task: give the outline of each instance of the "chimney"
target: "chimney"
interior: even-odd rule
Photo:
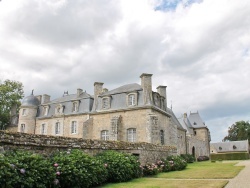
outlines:
[[[152,82],[151,80],[152,74],[143,73],[140,77],[141,79],[141,85],[143,89],[143,99],[144,105],[148,104],[152,104]]]
[[[50,102],[50,96],[46,94],[43,94],[42,97],[42,102],[40,103],[44,104]]]
[[[35,96],[39,101],[40,105],[42,100],[42,95],[38,95],[36,96]]]
[[[77,97],[81,97],[80,96],[83,91],[82,89],[78,88],[77,91]]]
[[[184,118],[187,118],[187,113],[184,113]]]
[[[103,85],[104,83],[99,82],[95,82],[94,85],[94,106],[93,111],[96,111],[98,104],[98,95],[100,95],[102,93],[103,89]]]
[[[158,93],[160,94],[160,96],[164,97],[164,105],[163,106],[167,107],[167,97],[166,90],[167,86],[160,86],[162,85],[159,86],[156,88]]]

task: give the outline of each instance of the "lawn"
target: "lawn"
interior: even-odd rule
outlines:
[[[224,163],[220,162],[212,163],[209,161],[205,161],[207,162],[199,162],[193,163],[188,165],[186,169],[182,171],[174,171],[166,173],[161,173],[154,177],[160,178],[181,179],[230,179],[236,176],[244,167],[242,166],[233,166],[237,163]]]
[[[204,162],[199,162],[193,163],[188,165],[186,169],[182,171],[176,171],[165,173],[161,173],[155,176],[144,178],[135,179],[129,182],[119,183],[112,183],[100,186],[106,188],[184,188],[182,187],[189,188],[220,188],[224,187],[227,183],[229,179],[234,177],[245,167],[241,166],[234,166],[237,162],[231,163],[222,163],[220,162],[212,163],[209,161]]]

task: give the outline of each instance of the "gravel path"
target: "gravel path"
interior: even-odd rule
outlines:
[[[228,184],[224,187],[227,188],[250,188],[250,160],[246,160],[245,161],[241,161],[235,165],[238,166],[244,166],[246,167],[242,170],[240,172],[237,176],[232,179],[230,179]]]

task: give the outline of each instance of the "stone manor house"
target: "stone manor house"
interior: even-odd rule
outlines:
[[[103,83],[99,82],[94,82],[94,94],[90,95],[81,89],[77,89],[76,94],[65,94],[61,97],[50,101],[50,96],[46,94],[35,96],[32,94],[23,99],[19,114],[18,128],[18,132],[37,134],[61,136],[77,138],[107,140],[134,142],[144,142],[161,145],[167,145],[176,146],[178,154],[190,153],[197,157],[201,155],[209,156],[210,140],[210,133],[198,113],[190,113],[189,118],[186,113],[178,120],[171,109],[167,107],[167,103],[166,86],[157,86],[157,92],[152,91],[152,74],[143,73],[140,77],[141,79],[141,84],[134,83],[125,85],[109,91],[109,90],[103,87]]]

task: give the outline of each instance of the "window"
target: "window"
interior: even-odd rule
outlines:
[[[22,112],[22,116],[26,116],[26,109],[23,109]]]
[[[130,142],[136,142],[136,129],[134,128],[129,128],[131,129],[127,129],[127,141]]]
[[[130,92],[127,96],[127,106],[133,106],[137,105],[137,93],[135,92],[131,93]]]
[[[21,124],[20,132],[24,133],[25,131],[25,124]]]
[[[109,140],[109,131],[108,130],[105,130],[101,131],[101,140]]]
[[[164,145],[164,131],[162,130],[160,130],[160,140],[162,145]]]
[[[55,127],[55,134],[60,134],[60,123],[58,122],[56,122]]]
[[[107,109],[110,108],[110,99],[106,97],[107,98],[103,98],[102,101],[102,107],[103,109]]]
[[[46,126],[47,125],[43,124],[41,126],[41,134],[46,134]]]
[[[74,102],[73,105],[72,111],[74,112],[78,112],[77,111],[78,106],[76,102]]]
[[[44,106],[43,109],[43,115],[46,116],[48,115],[48,106]]]
[[[128,105],[131,106],[136,105],[135,94],[130,94],[128,97]]]
[[[71,134],[76,134],[77,132],[77,126],[76,121],[72,121],[71,126]]]

